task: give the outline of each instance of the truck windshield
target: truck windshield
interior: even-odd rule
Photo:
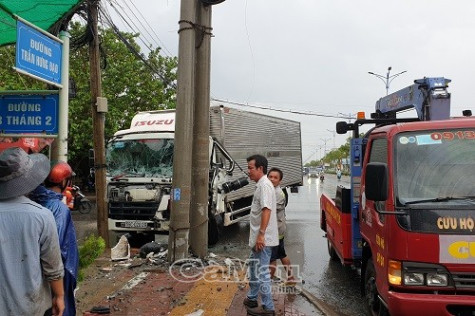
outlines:
[[[126,176],[149,177],[162,177],[171,178],[173,170],[173,163],[174,139],[140,139],[138,140],[114,140],[109,143],[106,151],[107,171],[108,175],[113,177]]]
[[[397,136],[395,148],[396,152],[395,158],[396,178],[396,193],[400,204],[424,202],[437,202],[456,203],[457,198],[471,197],[475,196],[475,130],[457,129],[455,130],[443,130],[401,133]]]

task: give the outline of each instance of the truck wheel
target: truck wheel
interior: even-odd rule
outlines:
[[[385,316],[389,315],[388,311],[383,304],[379,301],[379,295],[376,284],[376,278],[375,269],[371,257],[367,262],[364,277],[364,298],[367,311],[369,315],[378,316]]]
[[[208,213],[208,245],[214,245],[218,242],[219,238],[219,225],[216,220],[215,216],[209,212]]]
[[[329,239],[327,237],[327,247],[330,258],[333,261],[338,261],[339,259],[339,258]]]

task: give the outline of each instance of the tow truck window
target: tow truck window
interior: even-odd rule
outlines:
[[[139,139],[137,140],[118,140],[110,142],[107,147],[106,154],[106,159],[108,164],[107,171],[111,177],[122,175],[126,176],[147,177],[160,177],[171,178],[173,171],[173,161],[174,139]]]
[[[450,197],[475,196],[475,130],[458,130],[440,130],[402,133],[397,136],[395,147],[396,193],[400,205],[413,201]]]
[[[378,139],[375,139],[372,141],[370,157],[369,158],[369,162],[376,162],[387,163],[387,140],[382,138]]]
[[[369,162],[377,162],[386,163],[386,165],[388,161],[387,156],[387,150],[388,146],[387,143],[387,139],[383,138],[377,138],[372,141],[370,153]],[[385,201],[375,201],[374,205],[375,205],[376,210],[381,211],[385,210]],[[383,223],[385,222],[385,217],[382,213],[378,217],[379,221]]]

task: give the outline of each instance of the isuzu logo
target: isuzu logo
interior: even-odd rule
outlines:
[[[138,121],[133,125],[136,126],[144,126],[149,125],[147,126],[154,125],[169,125],[173,124],[174,119],[168,119],[164,120],[148,120]]]

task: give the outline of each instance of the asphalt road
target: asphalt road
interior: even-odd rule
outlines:
[[[289,202],[286,209],[287,229],[285,240],[285,247],[287,254],[305,282],[302,286],[311,294],[329,304],[337,313],[347,315],[365,315],[359,286],[360,278],[358,271],[344,267],[338,262],[334,262],[330,260],[327,249],[327,242],[323,232],[320,228],[320,208],[319,201],[321,194],[325,192],[331,196],[335,196],[337,184],[349,187],[349,177],[343,177],[339,182],[334,175],[326,174],[323,183],[318,179],[304,177],[304,186],[299,188],[299,192],[289,194]],[[249,232],[249,223],[241,223],[227,228],[223,237],[218,244],[210,249],[210,251],[245,260],[249,254],[248,240]]]

